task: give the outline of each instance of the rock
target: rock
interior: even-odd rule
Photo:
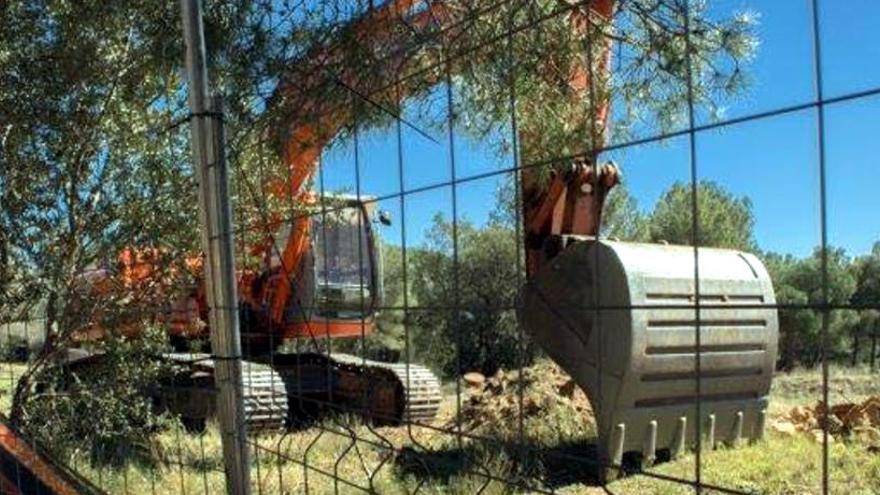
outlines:
[[[837,434],[844,432],[845,428],[845,423],[837,416],[833,414],[827,416],[827,428],[830,433]]]
[[[776,421],[771,424],[771,429],[776,432],[782,434],[786,436],[792,436],[797,433],[797,429],[794,424],[786,420],[779,420],[781,421]]]
[[[844,403],[831,406],[831,414],[843,422],[855,415],[860,414],[860,406],[852,403]]]
[[[872,397],[862,403],[862,408],[866,417],[868,418],[869,424],[876,426],[880,426],[880,397]]]
[[[482,373],[476,372],[471,372],[464,374],[463,379],[468,386],[476,388],[482,388],[486,381],[486,377]]]
[[[867,427],[880,428],[880,396],[873,396],[860,403],[841,403],[827,407],[821,401],[811,408],[800,406],[794,407],[786,414],[781,417],[792,423],[797,430],[807,432],[822,428],[822,423],[825,419],[824,414],[828,412],[826,425],[829,432],[834,435],[848,435]]]
[[[804,406],[797,406],[790,411],[787,415],[791,422],[797,425],[811,425],[814,421],[815,417],[813,411]]]
[[[469,432],[487,429],[505,429],[514,428],[520,416],[525,420],[559,414],[569,414],[588,422],[592,416],[592,410],[585,394],[567,374],[551,361],[539,361],[533,365],[520,370],[500,371],[489,377],[483,376],[482,386],[477,385],[482,377],[469,373],[462,378],[468,386],[469,394],[468,400],[462,403],[460,420],[464,430]]]

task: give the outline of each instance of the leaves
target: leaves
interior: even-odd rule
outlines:
[[[696,194],[698,222],[693,221],[693,192],[690,185],[681,183],[674,184],[662,195],[650,217],[650,239],[654,242],[665,242],[682,245],[693,245],[695,240],[698,246],[731,248],[747,251],[755,250],[753,235],[754,217],[750,200],[746,197],[737,197],[713,182],[705,181],[699,183],[696,188]],[[693,233],[695,222],[697,226],[697,237]]]
[[[464,372],[476,370],[488,375],[500,368],[513,368],[531,361],[534,351],[533,346],[521,338],[514,311],[515,296],[524,274],[517,272],[518,245],[513,230],[495,223],[479,229],[469,222],[459,221],[455,227],[455,236],[451,223],[437,216],[428,237],[428,247],[411,253],[412,265],[410,279],[413,297],[417,302],[419,310],[411,312],[415,328],[414,342],[422,358],[448,376],[457,376]],[[458,250],[454,255],[453,242]]]
[[[21,410],[20,423],[41,445],[50,446],[55,454],[67,458],[79,451],[87,451],[91,461],[100,466],[109,463],[122,463],[139,454],[146,460],[153,462],[147,454],[155,433],[169,424],[170,418],[157,413],[150,395],[164,379],[168,381],[173,371],[169,365],[162,361],[161,353],[166,351],[167,339],[164,328],[148,328],[140,338],[132,340],[122,338],[105,341],[97,350],[102,355],[93,363],[78,367],[52,366],[40,370],[33,379],[34,389],[17,407]]]
[[[601,237],[625,241],[644,242],[648,239],[649,229],[646,216],[639,210],[636,200],[631,195],[624,184],[619,184],[611,190],[602,211],[602,226]]]
[[[816,365],[821,357],[823,324],[822,308],[828,305],[846,305],[856,288],[856,280],[849,267],[850,260],[842,249],[828,247],[827,253],[827,298],[823,287],[826,279],[823,275],[822,253],[818,248],[809,258],[797,259],[789,255],[765,254],[764,259],[774,284],[777,302],[784,307],[779,311],[780,327],[780,345],[779,366],[786,369],[798,364],[809,366]],[[846,311],[829,311],[828,316],[828,337],[827,348],[828,356],[833,359],[846,353],[845,337],[853,323],[853,313]]]

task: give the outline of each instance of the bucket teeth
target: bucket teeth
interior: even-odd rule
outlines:
[[[647,467],[652,466],[656,458],[658,421],[652,419],[648,424],[644,446],[642,453],[642,459],[643,467]]]
[[[705,445],[709,449],[715,449],[715,437],[716,419],[714,414],[709,414],[707,422],[707,437]]]
[[[687,426],[687,416],[680,416],[678,420],[674,437],[673,443],[670,449],[672,458],[675,458],[684,452],[686,446]]]

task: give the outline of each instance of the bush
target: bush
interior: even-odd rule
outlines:
[[[52,364],[33,371],[26,390],[16,398],[20,427],[39,443],[64,459],[78,451],[87,450],[92,461],[98,464],[115,464],[123,462],[133,455],[151,448],[153,434],[165,425],[168,418],[154,409],[150,393],[159,382],[168,377],[172,370],[160,357],[167,349],[167,338],[164,329],[150,328],[140,338],[132,339],[121,337],[112,338],[94,346],[95,357],[86,364]]]
[[[476,370],[491,376],[500,368],[512,369],[530,364],[534,356],[534,347],[521,332],[513,309],[517,292],[525,275],[517,272],[517,251],[519,247],[513,229],[493,222],[481,229],[465,221],[458,222],[456,236],[450,223],[437,216],[428,238],[428,249],[412,252],[412,299],[420,309],[409,313],[415,325],[413,339],[420,358],[449,377]],[[457,244],[453,250],[453,237],[457,238]]]

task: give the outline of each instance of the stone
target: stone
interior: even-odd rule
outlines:
[[[788,436],[792,436],[797,433],[797,429],[794,424],[789,421],[783,420],[775,421],[770,425],[772,430],[783,435]]]
[[[480,388],[484,385],[486,381],[486,377],[482,373],[476,372],[471,372],[464,374],[463,379],[469,387]]]

